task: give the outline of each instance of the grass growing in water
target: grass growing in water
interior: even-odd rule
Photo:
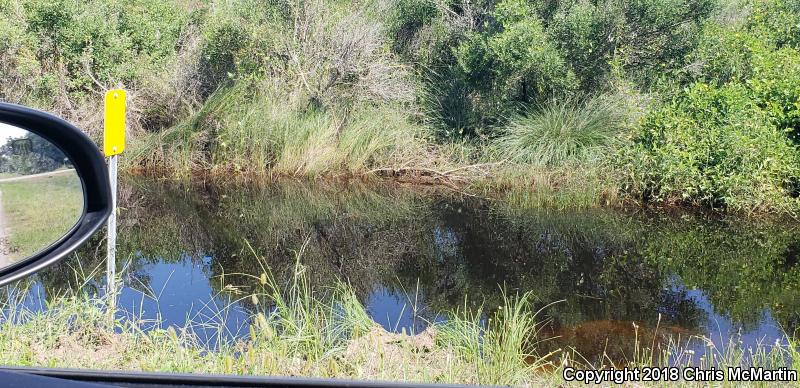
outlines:
[[[18,298],[7,301],[0,307],[0,364],[15,365],[180,372],[331,377],[338,378],[526,386],[559,385],[582,386],[581,382],[567,384],[561,380],[562,367],[605,368],[610,366],[604,360],[596,364],[587,361],[570,349],[561,349],[549,354],[536,354],[537,341],[542,341],[537,331],[538,312],[532,309],[533,297],[530,293],[519,296],[506,295],[496,309],[465,309],[451,313],[446,322],[433,324],[422,333],[396,334],[387,332],[374,323],[347,284],[339,283],[327,289],[312,289],[307,268],[298,261],[294,268],[294,277],[285,284],[279,284],[267,269],[261,276],[252,276],[252,292],[234,292],[236,288],[228,287],[232,294],[254,306],[247,338],[208,345],[200,340],[197,329],[210,327],[205,322],[190,322],[183,327],[151,328],[153,323],[134,317],[111,322],[103,308],[106,299],[76,292],[52,298],[45,311],[34,311],[23,306]],[[718,349],[709,341],[710,357],[700,360],[701,367],[754,366],[775,367],[797,365],[797,348],[782,346],[770,348],[744,349],[734,341]],[[655,339],[637,335],[637,347],[626,366],[691,365],[690,354],[680,341],[671,341],[667,347],[653,351]]]
[[[180,328],[170,327],[144,330],[154,324],[135,317],[110,322],[104,308],[105,298],[74,293],[52,298],[45,311],[34,311],[23,306],[18,298],[3,304],[0,322],[0,364],[178,372],[311,376],[377,380],[391,380],[486,384],[529,385],[541,379],[534,374],[536,365],[525,361],[533,356],[526,351],[527,337],[535,332],[535,319],[530,310],[531,297],[508,298],[500,312],[489,315],[493,323],[487,326],[482,323],[484,314],[477,311],[456,315],[445,325],[434,325],[423,333],[388,333],[371,320],[348,284],[339,283],[327,289],[311,289],[307,268],[298,261],[292,279],[286,284],[278,284],[269,270],[251,279],[255,285],[249,294],[234,292],[240,299],[254,306],[247,339],[209,344],[204,344],[196,333],[209,327],[209,323],[191,322]]]

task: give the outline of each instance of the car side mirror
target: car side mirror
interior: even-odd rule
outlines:
[[[103,157],[98,148],[85,134],[64,120],[46,113],[14,104],[0,103],[0,286],[21,279],[61,260],[80,246],[99,229],[110,215],[112,202],[107,169]]]

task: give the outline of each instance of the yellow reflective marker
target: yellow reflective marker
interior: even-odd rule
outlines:
[[[108,91],[105,96],[104,131],[104,155],[111,156],[120,154],[124,151],[125,145],[126,92],[121,89],[117,89]]]

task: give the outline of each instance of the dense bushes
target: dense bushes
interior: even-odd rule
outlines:
[[[183,25],[186,21],[186,12],[174,4],[144,0],[131,2],[107,2],[88,5],[67,1],[39,2],[29,1],[24,6],[28,19],[28,31],[43,42],[43,60],[61,61],[66,68],[70,90],[87,92],[101,85],[92,85],[95,80],[114,81],[126,83],[137,80],[143,71],[152,70],[172,54]]]
[[[800,160],[796,149],[784,135],[770,124],[766,114],[748,94],[748,90],[740,85],[733,85],[717,88],[704,84],[696,84],[672,103],[649,114],[642,124],[642,128],[634,139],[634,144],[623,152],[624,170],[628,175],[627,189],[646,200],[695,202],[710,207],[729,206],[738,210],[780,208],[784,211],[797,204],[792,197],[794,183],[800,176]]]
[[[81,2],[72,0],[0,0],[0,81],[4,85],[0,90],[0,98],[54,111],[87,127],[98,127],[100,118],[97,107],[105,89],[121,85],[135,89],[147,89],[147,80],[152,73],[159,71],[174,54],[178,40],[189,19],[191,11],[178,3],[147,0],[125,1],[110,0]]]
[[[577,81],[574,74],[556,48],[547,36],[542,22],[536,15],[534,7],[526,1],[518,0],[503,0],[497,4],[492,15],[497,24],[491,31],[483,32],[477,31],[467,35],[466,39],[456,48],[456,56],[460,69],[466,74],[471,85],[477,92],[484,95],[490,102],[504,106],[513,101],[525,103],[540,102],[544,98],[558,94],[565,94],[577,87]]]
[[[423,103],[447,137],[495,134],[495,128],[502,127],[508,117],[549,100],[585,94],[599,94],[611,91],[616,80],[615,65],[630,82],[646,88],[685,66],[686,56],[695,46],[697,32],[713,8],[711,0],[632,1],[571,1],[485,0],[476,2],[419,0],[398,0],[390,32],[396,50],[414,63],[426,82],[435,84],[427,88]]]
[[[672,101],[649,113],[633,138],[633,143],[623,151],[620,159],[627,189],[644,200],[690,202],[712,207],[729,207],[740,210],[775,209],[792,212],[797,211],[800,176],[800,154],[797,149],[800,112],[800,52],[792,43],[792,35],[780,35],[772,24],[776,15],[783,15],[791,10],[787,3],[757,1],[752,12],[740,26],[709,24],[705,29],[697,49],[691,56],[695,64],[687,73],[689,87],[675,91],[666,90]]]
[[[142,0],[0,0],[0,99],[45,108],[63,116],[96,135],[101,123],[100,107],[104,89],[120,86],[129,89],[133,163],[190,170],[216,167],[311,175],[343,170],[355,173],[373,171],[479,171],[464,164],[505,165],[501,170],[481,171],[475,175],[534,187],[541,170],[576,171],[608,186],[596,191],[621,194],[641,200],[744,209],[777,209],[795,212],[800,180],[797,170],[800,136],[800,0],[400,0],[355,2],[351,0],[251,0],[191,2]]]

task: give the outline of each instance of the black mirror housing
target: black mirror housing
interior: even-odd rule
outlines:
[[[59,240],[26,259],[0,269],[0,286],[5,285],[37,272],[63,259],[78,248],[102,226],[112,211],[112,201],[107,168],[103,156],[96,145],[87,135],[64,120],[47,113],[18,105],[0,102],[0,122],[24,129],[41,137],[61,149],[73,165],[81,181],[84,197],[83,212],[75,226]]]

